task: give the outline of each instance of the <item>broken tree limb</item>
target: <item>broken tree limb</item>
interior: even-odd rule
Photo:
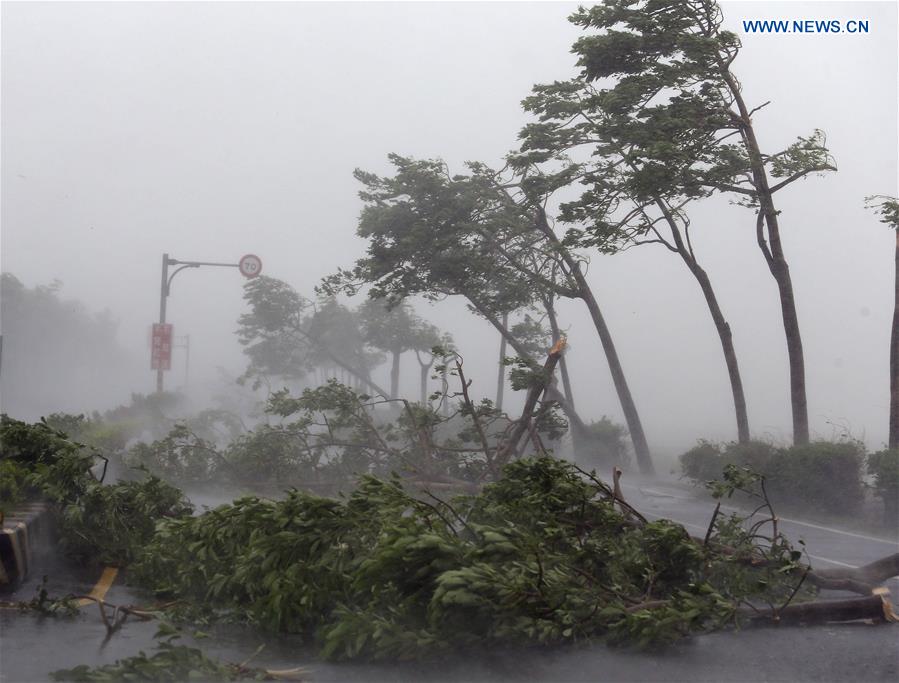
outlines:
[[[518,444],[527,431],[533,414],[540,396],[544,393],[556,366],[567,344],[565,337],[561,337],[550,350],[542,370],[543,374],[542,381],[536,382],[529,390],[523,411],[510,437],[497,452],[494,463],[497,468],[504,466],[518,450]]]
[[[819,588],[835,590],[846,590],[863,594],[870,594],[873,588],[889,579],[899,575],[899,553],[895,553],[858,568],[839,568],[819,570],[813,570],[809,572],[808,580]]]
[[[876,593],[862,597],[791,604],[781,609],[762,609],[751,607],[741,607],[737,613],[748,618],[750,624],[755,625],[786,624],[808,624],[863,620],[894,622],[899,621],[893,610],[888,590],[879,588]]]

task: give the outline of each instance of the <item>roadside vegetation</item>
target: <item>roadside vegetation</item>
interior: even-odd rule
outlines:
[[[59,533],[59,548],[74,564],[119,567],[148,600],[147,607],[98,607],[111,636],[129,617],[164,620],[159,649],[98,668],[82,666],[56,673],[60,679],[84,681],[272,678],[276,672],[214,662],[197,649],[175,644],[174,622],[195,626],[228,619],[269,631],[297,634],[332,660],[415,660],[497,647],[544,646],[596,641],[637,648],[662,646],[697,633],[755,625],[856,620],[896,621],[883,582],[899,574],[899,553],[855,569],[821,570],[782,534],[776,510],[857,515],[869,493],[882,500],[885,524],[894,526],[899,512],[899,307],[892,326],[889,447],[871,454],[857,441],[815,442],[809,428],[802,337],[775,194],[806,178],[836,170],[821,130],[805,132],[781,150],[763,151],[756,136],[764,118],[748,101],[732,68],[741,48],[737,36],[725,30],[717,3],[608,0],[571,15],[586,34],[573,45],[581,73],[571,79],[535,86],[523,107],[533,117],[499,170],[475,160],[452,172],[441,159],[419,160],[391,154],[386,175],[356,170],[363,207],[358,226],[366,254],[327,277],[308,297],[284,281],[263,275],[247,281],[237,333],[248,368],[232,389],[266,393],[251,412],[217,408],[182,417],[175,394],[134,395],[127,406],[91,415],[51,414],[32,425],[4,415],[0,421],[0,515],[31,499],[50,502]],[[682,260],[696,281],[720,341],[734,412],[734,442],[702,442],[680,457],[683,472],[718,499],[701,536],[668,519],[650,521],[624,499],[617,481],[624,469],[653,475],[652,426],[645,423],[601,304],[611,292],[596,291],[586,277],[589,262],[652,243]],[[754,439],[736,340],[694,246],[689,211],[697,201],[724,194],[748,211],[746,223],[776,284],[787,352],[792,445],[777,446]],[[592,421],[574,393],[565,354],[567,329],[556,308],[561,298],[583,303],[610,374],[623,424],[606,417]],[[414,302],[461,299],[501,340],[495,398],[469,376],[453,335],[419,316]],[[30,325],[65,311],[53,287],[31,290],[4,274],[4,303]],[[199,488],[246,492],[224,505],[197,511],[184,492]],[[23,606],[47,615],[67,612],[72,596],[56,599],[44,593]],[[72,326],[113,336],[114,323],[76,311]],[[871,204],[899,239],[896,199],[880,197]],[[402,359],[415,356],[418,366],[414,396],[402,395]],[[524,409],[510,415],[503,395],[507,383],[523,396]],[[722,513],[724,498],[747,503],[752,513]],[[821,590],[851,591],[856,598],[829,600]]]

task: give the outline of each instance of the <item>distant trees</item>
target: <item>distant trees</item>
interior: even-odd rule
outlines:
[[[422,355],[441,343],[441,335],[438,329],[415,314],[411,307],[404,302],[390,306],[385,300],[369,299],[360,306],[358,313],[361,323],[365,342],[377,349],[387,352],[391,357],[390,388],[390,398],[394,399],[398,397],[401,355],[407,351],[415,351],[422,370],[421,387],[421,402],[426,404],[426,385],[427,371],[434,362],[433,355],[428,363],[423,362]]]
[[[357,319],[332,298],[325,298],[318,309],[286,283],[271,277],[261,276],[249,280],[244,286],[244,298],[251,309],[239,317],[238,337],[250,361],[245,377],[275,376],[290,379],[301,379],[308,371],[324,362],[343,369],[365,386],[385,397],[388,393],[371,380],[370,374],[375,358],[366,352]]]
[[[132,381],[140,372],[139,360],[128,354],[117,341],[117,322],[108,311],[93,313],[78,301],[62,299],[60,282],[29,288],[11,273],[3,273],[0,282],[0,315],[2,319],[2,357],[0,361],[0,383],[2,387],[2,411],[17,417],[32,419],[62,410],[76,410],[87,401],[95,405],[115,405],[133,389]]]
[[[299,380],[316,368],[335,368],[352,377],[357,385],[389,398],[397,398],[401,354],[414,350],[422,367],[421,400],[425,404],[427,371],[434,364],[434,359],[420,356],[435,346],[450,339],[434,326],[417,316],[409,305],[404,303],[388,308],[385,301],[368,300],[357,311],[340,304],[335,296],[325,293],[315,302],[305,299],[285,282],[262,275],[245,283],[244,298],[251,309],[239,318],[238,336],[250,361],[245,377],[271,376]],[[383,362],[385,357],[383,351],[391,358],[390,391],[385,390],[372,380],[371,371]]]

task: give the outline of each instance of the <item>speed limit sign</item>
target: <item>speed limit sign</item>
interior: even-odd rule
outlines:
[[[241,274],[248,278],[252,278],[260,275],[262,268],[262,264],[261,260],[258,256],[251,254],[247,254],[240,259],[238,266]]]

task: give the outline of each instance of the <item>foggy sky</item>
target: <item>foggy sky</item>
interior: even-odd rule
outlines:
[[[387,153],[446,160],[459,173],[467,159],[499,166],[528,118],[519,105],[533,85],[576,75],[570,45],[581,33],[565,20],[576,5],[564,3],[195,3],[7,3],[2,4],[2,268],[31,286],[61,279],[64,296],[80,299],[93,310],[109,308],[120,318],[120,341],[148,365],[147,330],[158,314],[161,253],[183,260],[233,261],[250,251],[262,257],[265,274],[285,280],[309,298],[319,279],[361,256],[365,244],[354,235],[360,207],[353,168],[388,173]],[[865,195],[897,192],[897,14],[895,2],[724,2],[725,23],[740,35],[744,47],[734,66],[750,106],[772,102],[753,117],[764,151],[774,152],[815,128],[823,128],[840,172],[803,181],[778,194],[785,252],[791,266],[806,357],[812,435],[829,438],[846,428],[875,449],[885,443],[889,400],[888,349],[893,300],[893,234],[863,207]],[[648,245],[613,257],[594,257],[588,273],[619,350],[652,449],[662,454],[683,451],[698,438],[735,439],[730,389],[716,332],[695,281],[677,257]],[[712,279],[734,334],[754,434],[785,441],[790,435],[787,358],[776,288],[755,242],[753,214],[718,198],[691,208],[696,253]],[[236,375],[246,366],[234,333],[242,307],[242,279],[233,268],[185,270],[175,279],[167,313],[176,335],[191,334],[193,385],[215,378],[217,365]],[[575,398],[585,416],[622,418],[598,339],[581,304],[564,302],[559,311],[570,336]],[[498,340],[487,324],[470,316],[459,302],[417,306],[421,315],[454,335],[479,395],[493,397]],[[742,19],[867,19],[868,35],[745,35],[739,27]],[[416,397],[415,360],[405,363],[404,389]],[[136,391],[152,391],[155,375],[148,368]],[[177,354],[168,386],[183,382]],[[96,408],[86,390],[84,409]]]

